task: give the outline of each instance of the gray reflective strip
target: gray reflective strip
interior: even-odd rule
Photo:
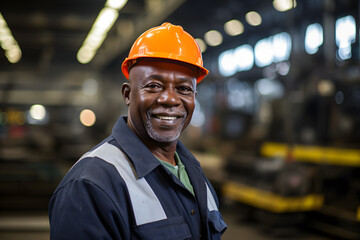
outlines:
[[[98,157],[111,164],[115,166],[117,170],[125,182],[129,192],[137,225],[139,225],[157,221],[162,220],[167,218],[163,208],[162,207],[160,202],[155,194],[152,189],[144,178],[136,179],[132,168],[128,160],[121,150],[114,146],[108,143],[103,144],[94,150],[83,155],[80,160],[86,157]]]
[[[217,206],[214,198],[207,183],[206,182],[207,194],[207,202],[208,210],[210,211],[214,211],[214,210],[218,211],[218,207]]]

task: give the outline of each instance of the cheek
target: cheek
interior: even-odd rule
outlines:
[[[149,100],[148,96],[146,95],[148,94],[139,94],[138,98],[140,103],[140,105],[142,105],[146,104]]]
[[[137,113],[135,114],[139,116],[138,117],[142,116],[143,117],[141,118],[146,117],[148,111],[151,107],[155,99],[153,96],[149,96],[149,94],[139,91],[138,93],[134,94],[133,101],[134,101],[133,105],[133,111]]]
[[[188,99],[185,101],[184,102],[185,107],[189,116],[191,116],[195,108],[195,100],[193,97],[192,99]]]

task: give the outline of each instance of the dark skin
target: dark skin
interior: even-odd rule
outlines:
[[[177,142],[181,132],[187,127],[191,120],[195,106],[196,88],[196,71],[192,68],[174,61],[155,59],[149,60],[141,61],[130,70],[129,81],[122,85],[122,93],[125,103],[128,107],[128,125],[156,157],[171,164],[176,165],[175,158],[175,153]]]

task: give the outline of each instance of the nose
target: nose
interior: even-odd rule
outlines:
[[[181,104],[181,101],[178,95],[178,94],[175,89],[164,89],[166,90],[162,91],[160,95],[157,99],[157,103],[161,105],[164,105],[172,107],[173,106],[177,106]]]

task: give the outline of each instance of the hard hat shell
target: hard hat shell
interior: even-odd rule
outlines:
[[[197,83],[198,83],[207,75],[209,71],[203,67],[202,55],[199,47],[195,39],[180,26],[169,24],[171,23],[163,23],[161,26],[155,27],[148,30],[138,37],[131,48],[128,56],[122,64],[122,71],[127,80],[129,77],[129,71],[139,58],[160,58],[183,62],[193,65],[198,68]]]

